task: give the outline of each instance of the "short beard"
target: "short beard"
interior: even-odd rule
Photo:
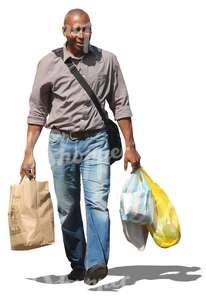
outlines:
[[[88,53],[89,49],[90,39],[89,38],[85,38],[84,40],[83,53],[86,54]],[[66,43],[66,48],[70,47],[69,46],[69,40],[67,40]]]

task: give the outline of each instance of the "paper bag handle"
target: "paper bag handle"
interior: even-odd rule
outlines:
[[[31,181],[36,179],[33,177],[31,179],[26,176],[28,175],[23,175],[25,176],[21,177],[19,184],[20,184],[24,181],[29,181],[25,179],[27,179],[27,178]]]

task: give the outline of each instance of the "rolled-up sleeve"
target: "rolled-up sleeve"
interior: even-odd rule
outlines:
[[[51,96],[52,94],[51,83],[49,79],[49,65],[47,59],[44,58],[39,61],[35,77],[31,94],[29,100],[29,113],[27,117],[27,123],[30,124],[45,125],[47,116],[51,109]]]
[[[129,97],[126,85],[123,76],[119,63],[115,55],[113,55],[112,58],[112,68],[110,92],[108,97],[107,99],[109,106],[113,113],[115,120],[122,119],[120,118],[130,117],[133,115],[131,109],[129,102]]]

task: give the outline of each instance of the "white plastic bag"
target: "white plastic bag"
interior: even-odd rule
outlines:
[[[131,174],[130,178],[125,182],[120,198],[120,210],[121,220],[134,223],[143,225],[152,223],[154,219],[154,205],[151,190],[140,169],[138,169],[135,173]]]
[[[128,180],[124,184],[120,199],[120,215],[124,234],[127,240],[135,246],[139,250],[144,250],[147,242],[148,234],[148,230],[145,224],[151,224],[154,220],[154,204],[152,196],[151,190],[140,169],[138,169],[135,173],[131,174]]]
[[[145,248],[148,236],[148,231],[146,226],[145,225],[141,225],[134,223],[130,222],[122,221],[123,231],[125,236],[127,240],[135,246],[138,250],[143,251]]]

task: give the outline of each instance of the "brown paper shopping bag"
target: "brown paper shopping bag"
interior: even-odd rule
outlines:
[[[54,243],[54,222],[53,207],[49,188],[48,181],[38,181],[34,178],[30,180],[26,175],[19,181],[21,183],[10,186],[10,195],[8,217],[10,235],[11,249],[14,250],[23,250],[32,249],[47,245]]]

